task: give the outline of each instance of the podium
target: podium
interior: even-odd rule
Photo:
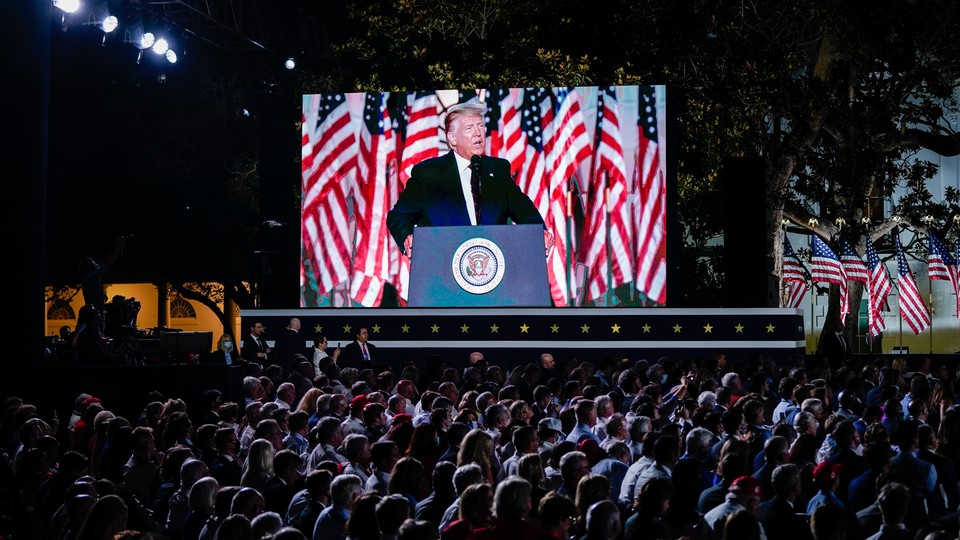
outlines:
[[[543,229],[539,224],[441,227],[418,227],[414,229],[414,255],[411,261],[408,307],[551,307],[552,303],[547,276]]]

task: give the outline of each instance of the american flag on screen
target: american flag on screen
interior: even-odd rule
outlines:
[[[930,280],[945,280],[950,282],[954,290],[956,300],[955,311],[955,315],[960,317],[960,276],[958,276],[958,260],[951,255],[948,249],[942,242],[933,232],[929,232],[928,276]]]
[[[339,284],[349,277],[350,256],[347,196],[351,188],[349,181],[357,161],[356,133],[350,119],[345,94],[305,95],[302,146],[302,192],[303,196],[301,224],[305,253],[317,282],[317,293],[322,296],[329,293]]]
[[[871,239],[867,235],[866,242],[866,253],[870,276],[867,289],[868,295],[868,323],[870,335],[875,337],[885,330],[885,322],[881,313],[886,309],[887,299],[893,287],[885,266],[880,259]]]
[[[666,304],[666,220],[665,179],[660,160],[655,87],[641,86],[639,90],[638,111],[638,152],[636,162],[635,175],[639,196],[633,208],[633,219],[636,259],[634,266],[636,289],[657,304]]]
[[[520,117],[524,146],[523,163],[520,173],[516,179],[518,186],[532,201],[546,222],[549,203],[549,183],[545,168],[544,143],[544,124],[552,122],[553,114],[550,92],[543,88],[526,88],[523,93],[523,97],[520,109]]]
[[[784,237],[782,273],[782,281],[788,285],[788,293],[786,301],[786,307],[798,309],[802,303],[803,299],[809,288],[803,265],[796,255],[788,239]]]
[[[405,185],[414,166],[425,159],[439,156],[440,134],[440,103],[436,92],[417,92],[410,107],[403,144],[403,149],[399,174],[401,187]]]
[[[545,222],[548,229],[554,236],[554,247],[548,255],[547,266],[553,301],[556,306],[567,306],[571,295],[567,273],[568,263],[566,259],[568,251],[572,249],[567,236],[569,211],[568,198],[569,180],[576,174],[578,166],[590,156],[591,146],[581,108],[579,92],[573,88],[556,88],[556,110],[552,122],[544,124],[544,142],[543,149],[546,155],[546,169],[549,179],[549,208]]]
[[[836,254],[817,236],[813,234],[812,239],[811,276],[813,282],[824,282],[838,285],[840,297],[840,315],[841,323],[845,323],[846,316],[849,312],[847,285],[847,277],[844,268]]]
[[[376,92],[368,92],[365,96],[363,116],[359,131],[359,153],[357,165],[357,188],[354,193],[356,223],[355,248],[351,286],[351,298],[365,307],[379,306],[382,300],[384,285],[390,281],[390,248],[394,243],[386,227],[386,215],[392,206],[390,199],[388,174],[396,172],[395,138],[392,130],[392,122],[386,107],[387,95]]]
[[[841,233],[839,238],[840,248],[840,261],[843,266],[849,281],[854,281],[867,283],[869,278],[869,273],[865,264],[847,240],[845,236]]]
[[[516,179],[524,164],[524,151],[526,144],[518,102],[519,89],[490,89],[488,95],[488,113],[486,118],[488,135],[487,143],[488,147],[487,151],[489,155],[505,159],[510,162],[511,175]]]
[[[609,290],[632,280],[632,259],[630,252],[632,230],[627,199],[626,165],[624,160],[619,107],[615,87],[608,87],[599,89],[597,105],[597,118],[594,169],[588,189],[588,207],[584,222],[583,261],[588,269],[586,298],[591,301],[600,298]],[[608,263],[612,280],[608,285]],[[612,259],[608,262],[607,251],[608,245]],[[609,243],[607,231],[609,227]]]
[[[919,291],[902,249],[898,233],[896,239],[896,249],[898,265],[898,281],[900,314],[902,318],[917,335],[929,326],[931,322],[927,308]]]

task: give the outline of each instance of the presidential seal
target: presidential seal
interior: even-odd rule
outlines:
[[[452,270],[454,278],[462,289],[473,294],[485,294],[496,288],[500,283],[504,275],[505,267],[505,261],[501,249],[492,241],[482,238],[473,238],[462,243],[455,252],[452,259]]]

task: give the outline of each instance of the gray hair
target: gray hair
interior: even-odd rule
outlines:
[[[330,486],[332,503],[341,506],[349,507],[351,502],[360,492],[362,488],[362,481],[359,476],[352,474],[340,474],[333,478]]]
[[[482,119],[487,112],[487,106],[482,103],[474,101],[467,102],[458,104],[450,107],[447,111],[444,121],[444,131],[449,132],[453,123],[461,116],[480,116]]]
[[[792,491],[800,480],[800,475],[799,468],[796,464],[788,463],[776,467],[772,473],[771,480],[775,493],[779,495],[785,495]]]
[[[700,393],[697,399],[698,406],[704,406],[712,408],[716,405],[717,397],[716,393],[711,391],[704,391]]]
[[[823,405],[821,400],[817,398],[807,398],[802,402],[800,407],[801,411],[805,411],[811,413],[822,412]]]
[[[701,451],[708,449],[713,438],[713,433],[708,429],[701,427],[696,427],[687,433],[685,440],[687,454],[688,453],[695,456],[699,456]]]
[[[602,500],[591,505],[587,511],[586,522],[586,527],[591,536],[595,535],[599,537],[609,538],[613,537],[620,522],[620,513],[618,508],[614,502],[609,500]]]
[[[605,394],[598,396],[594,399],[598,413],[613,408],[613,402],[611,397]]]
[[[630,419],[629,432],[632,440],[638,442],[642,440],[645,434],[650,432],[653,430],[652,421],[648,416],[632,416],[627,418]]]
[[[532,487],[529,481],[512,474],[497,484],[494,496],[494,511],[497,518],[505,520],[519,520],[524,518],[525,510],[529,509]]]
[[[483,474],[482,469],[478,463],[469,463],[464,465],[459,466],[454,473],[453,478],[454,488],[458,495],[462,494],[465,489],[471,485],[483,482]]]

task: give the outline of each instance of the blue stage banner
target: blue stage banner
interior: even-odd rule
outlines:
[[[246,337],[252,323],[261,322],[267,326],[266,339],[268,343],[277,337],[292,317],[300,318],[305,346],[312,346],[314,338],[321,333],[325,335],[331,347],[344,346],[353,341],[361,326],[368,329],[369,339],[381,352],[389,351],[390,362],[421,361],[431,354],[442,354],[451,367],[464,363],[471,351],[482,351],[488,359],[497,359],[507,364],[525,361],[546,352],[560,358],[570,356],[585,360],[594,360],[615,355],[655,360],[661,356],[684,358],[704,358],[714,351],[722,351],[732,360],[759,353],[780,362],[796,354],[805,354],[802,310],[796,309],[768,308],[736,309],[601,308],[537,309],[472,308],[464,309],[428,308],[385,309],[344,308],[340,309],[242,310],[240,342]]]

